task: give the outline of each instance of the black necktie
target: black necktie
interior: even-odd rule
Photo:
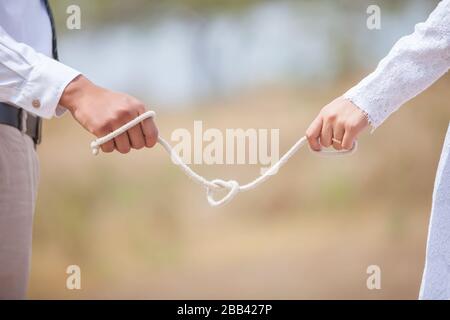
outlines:
[[[52,33],[52,52],[53,58],[57,60],[58,58],[57,43],[56,34],[53,16],[48,0],[43,0],[45,6],[50,20]]]

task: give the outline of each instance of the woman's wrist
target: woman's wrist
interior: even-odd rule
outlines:
[[[367,111],[363,108],[354,102],[352,98],[349,97],[344,94],[344,95],[340,98],[345,100],[349,103],[362,114],[365,120],[367,125],[365,126],[369,126],[372,128],[372,132],[375,128],[372,122],[371,117],[368,111]]]

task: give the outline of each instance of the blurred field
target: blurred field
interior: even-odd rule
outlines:
[[[394,115],[372,135],[366,134],[361,138],[359,151],[352,157],[325,159],[302,150],[274,177],[260,188],[237,196],[233,202],[219,209],[209,208],[203,189],[189,180],[171,162],[161,147],[128,155],[103,155],[93,158],[88,147],[91,139],[69,116],[46,123],[44,143],[39,147],[42,171],[35,226],[30,298],[234,298],[313,299],[358,298],[367,299],[396,298],[413,299],[417,297],[424,260],[426,235],[434,177],[449,118],[449,79],[447,76]],[[333,90],[321,92],[296,87],[268,88],[243,93],[236,97],[169,112],[155,108],[158,113],[157,121],[161,134],[167,138],[176,127],[192,130],[194,120],[204,120],[204,127],[227,128],[280,128],[280,154],[284,152],[300,137],[319,108],[344,91],[353,83],[346,81]],[[198,171],[210,178],[221,177],[247,182],[259,173],[259,166],[194,166]],[[65,268],[71,264],[80,265],[82,272],[82,291],[70,291],[65,288]],[[372,264],[380,265],[382,272],[382,290],[366,289],[366,267]]]

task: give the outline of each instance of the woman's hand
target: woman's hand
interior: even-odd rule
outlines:
[[[369,124],[367,118],[363,112],[351,102],[343,97],[339,97],[323,108],[308,128],[306,134],[310,147],[316,151],[321,151],[321,146],[326,147],[332,146],[337,150],[345,149],[350,150],[353,146],[354,141],[357,137]]]

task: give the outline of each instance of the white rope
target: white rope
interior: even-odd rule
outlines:
[[[271,167],[260,176],[252,181],[241,186],[237,181],[233,180],[226,181],[221,179],[208,180],[194,171],[187,165],[183,162],[167,141],[158,136],[158,143],[171,155],[172,161],[180,167],[186,175],[199,184],[206,188],[207,200],[211,206],[220,206],[230,201],[240,192],[246,191],[255,188],[264,182],[277,172],[299,149],[307,143],[307,138],[303,136]],[[116,130],[103,137],[97,139],[92,142],[90,146],[94,155],[98,154],[101,145],[113,139],[144,120],[155,116],[155,111],[147,111]],[[356,140],[351,150],[335,151],[314,151],[310,149],[312,152],[329,156],[351,154],[356,151],[357,145]],[[229,192],[222,198],[217,200],[213,197],[214,192],[219,189],[225,189]]]

